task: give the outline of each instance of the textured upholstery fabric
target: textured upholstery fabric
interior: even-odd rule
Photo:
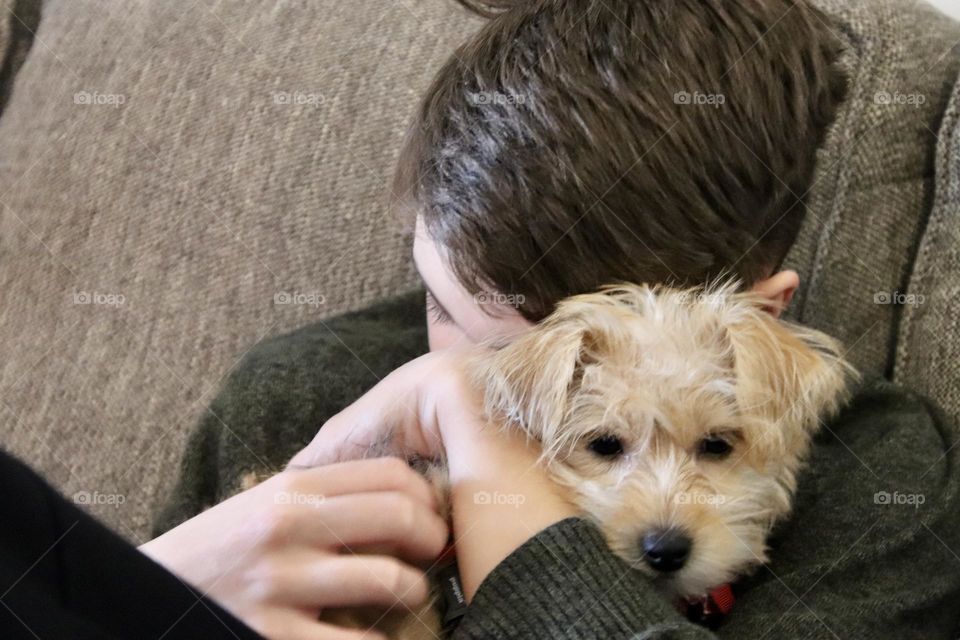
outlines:
[[[186,436],[226,374],[261,336],[282,332],[410,287],[416,282],[404,241],[399,237],[385,196],[397,149],[416,102],[437,67],[477,23],[450,0],[384,0],[245,2],[230,0],[46,0],[33,49],[17,77],[14,93],[0,124],[0,444],[28,461],[68,494],[88,492],[93,512],[134,540],[145,533],[155,500],[167,494]],[[299,293],[302,304],[276,304],[275,295]]]
[[[850,359],[863,369],[889,375],[894,365],[894,345],[904,305],[877,303],[907,295],[913,260],[927,224],[935,185],[934,152],[943,111],[960,67],[960,26],[925,3],[900,0],[814,0],[839,23],[837,32],[848,41],[847,63],[851,78],[850,96],[821,154],[816,181],[809,195],[809,214],[786,263],[800,272],[802,284],[792,308],[793,318],[837,336],[848,346]],[[951,276],[955,284],[960,276],[955,270]]]
[[[897,359],[894,379],[938,400],[953,417],[955,424],[960,424],[960,82],[957,82],[939,134],[936,161],[937,181],[933,211],[918,252],[908,291],[923,294],[925,303],[907,306],[898,339]]]
[[[385,0],[242,2],[238,0],[45,0],[40,27],[0,124],[0,445],[25,458],[65,492],[89,497],[92,511],[135,541],[146,533],[151,509],[168,492],[185,439],[225,375],[260,337],[288,330],[411,287],[416,279],[385,199],[385,184],[413,106],[440,62],[479,24],[448,0]],[[934,195],[934,147],[958,64],[958,26],[912,0],[815,0],[836,19],[838,32],[850,42],[854,92],[823,152],[810,215],[789,261],[804,277],[794,317],[846,340],[854,360],[864,368],[891,372],[903,307],[873,304],[876,293],[929,287],[931,298],[943,299],[958,281],[926,227]],[[949,316],[932,304],[908,312],[901,378],[936,392],[957,379],[957,358],[944,350],[938,370],[927,371],[929,336],[950,330]],[[924,105],[877,104],[876,93],[924,94]],[[924,272],[911,279],[913,256],[926,248]],[[948,200],[931,222],[957,220]],[[941,155],[957,157],[940,133]],[[302,304],[283,304],[283,294],[297,294]]]

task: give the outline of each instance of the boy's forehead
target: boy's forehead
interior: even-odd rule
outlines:
[[[452,314],[456,310],[452,307],[459,307],[469,300],[469,295],[462,289],[451,275],[437,247],[418,223],[413,245],[413,257],[415,265],[428,290],[446,310]]]

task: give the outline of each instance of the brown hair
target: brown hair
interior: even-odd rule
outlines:
[[[825,16],[801,0],[457,0],[492,19],[442,67],[424,98],[401,152],[393,193],[411,204],[461,283],[471,294],[490,289],[521,296],[520,312],[531,321],[545,318],[560,299],[617,281],[697,286],[722,275],[735,275],[749,286],[778,265],[794,241],[805,213],[803,198],[811,185],[816,153],[845,93],[845,76],[836,64],[840,47]]]

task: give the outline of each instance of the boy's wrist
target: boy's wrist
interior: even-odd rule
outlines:
[[[459,436],[447,446],[453,526],[462,581],[467,598],[471,598],[488,574],[518,548],[541,531],[562,520],[578,514],[563,489],[551,480],[539,462],[539,448],[520,434],[499,431],[485,425],[477,430],[460,430]]]

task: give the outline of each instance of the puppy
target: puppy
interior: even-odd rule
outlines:
[[[746,574],[766,560],[766,539],[774,524],[789,513],[798,472],[820,423],[843,404],[853,373],[834,340],[822,333],[779,321],[764,310],[765,301],[729,285],[683,291],[668,288],[625,285],[565,300],[547,320],[501,349],[480,348],[467,364],[470,379],[485,391],[485,418],[501,428],[521,430],[542,445],[542,461],[556,481],[569,488],[581,512],[601,529],[611,549],[632,567],[647,574],[668,598],[702,600],[708,591]],[[407,640],[439,637],[439,619],[432,607],[420,612],[392,612],[374,625],[395,637]],[[337,621],[365,627],[378,618],[345,617],[341,611]]]
[[[823,333],[782,322],[764,310],[766,302],[729,284],[708,289],[678,290],[658,287],[620,286],[566,300],[546,321],[507,347],[472,362],[472,378],[485,389],[485,411],[491,419],[509,428],[521,429],[542,444],[543,460],[557,481],[569,487],[583,513],[601,529],[612,551],[633,567],[646,573],[669,597],[695,599],[766,562],[766,539],[774,524],[789,513],[797,475],[821,421],[835,413],[844,402],[855,371],[843,360],[838,343]]]

